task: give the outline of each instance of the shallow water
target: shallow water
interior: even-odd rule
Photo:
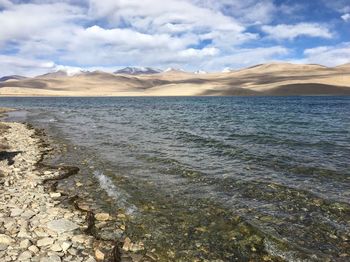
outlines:
[[[85,175],[92,177],[107,194],[112,202],[132,216],[127,232],[134,238],[143,240],[148,248],[155,248],[160,260],[221,259],[225,261],[256,259],[277,260],[277,256],[292,261],[303,259],[346,261],[349,255],[350,213],[350,97],[277,97],[241,98],[235,97],[187,98],[0,98],[0,105],[25,109],[26,113],[15,113],[12,118],[28,121],[45,128],[54,136],[61,137],[76,147],[69,153],[72,158],[84,161],[89,168]]]

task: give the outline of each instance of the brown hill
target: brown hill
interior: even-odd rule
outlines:
[[[39,96],[173,96],[216,95],[220,96],[231,95],[236,96],[279,95],[350,95],[350,64],[331,68],[318,65],[307,65],[284,63],[269,63],[225,73],[219,73],[197,74],[175,70],[154,74],[133,75],[106,73],[101,71],[85,72],[72,76],[59,72],[47,74],[41,76],[13,81],[0,82],[0,95]]]

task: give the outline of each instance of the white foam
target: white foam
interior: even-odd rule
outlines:
[[[125,212],[129,215],[130,215],[134,214],[137,210],[136,206],[133,205],[127,202],[127,198],[130,196],[128,194],[120,189],[119,189],[114,185],[112,180],[101,172],[102,171],[94,171],[93,173],[94,177],[98,180],[100,186],[107,194],[110,197],[117,201],[117,205],[120,206],[125,209]]]

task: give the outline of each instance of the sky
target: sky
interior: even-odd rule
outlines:
[[[171,67],[187,70],[221,71],[225,68],[235,69],[275,61],[282,61],[296,63],[314,63],[330,66],[334,66],[350,62],[350,0],[159,0],[0,0],[0,75],[18,74],[31,76],[63,69],[72,72],[79,69],[112,71],[127,66],[145,66],[163,69]]]

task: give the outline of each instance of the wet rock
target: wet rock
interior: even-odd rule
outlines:
[[[103,261],[105,259],[105,255],[101,250],[97,249],[95,251],[95,256],[97,260]]]
[[[131,247],[132,243],[130,239],[131,238],[126,237],[124,241],[122,249],[125,251],[129,251]]]
[[[95,219],[98,221],[106,221],[110,219],[110,215],[107,213],[99,213],[95,214]]]

